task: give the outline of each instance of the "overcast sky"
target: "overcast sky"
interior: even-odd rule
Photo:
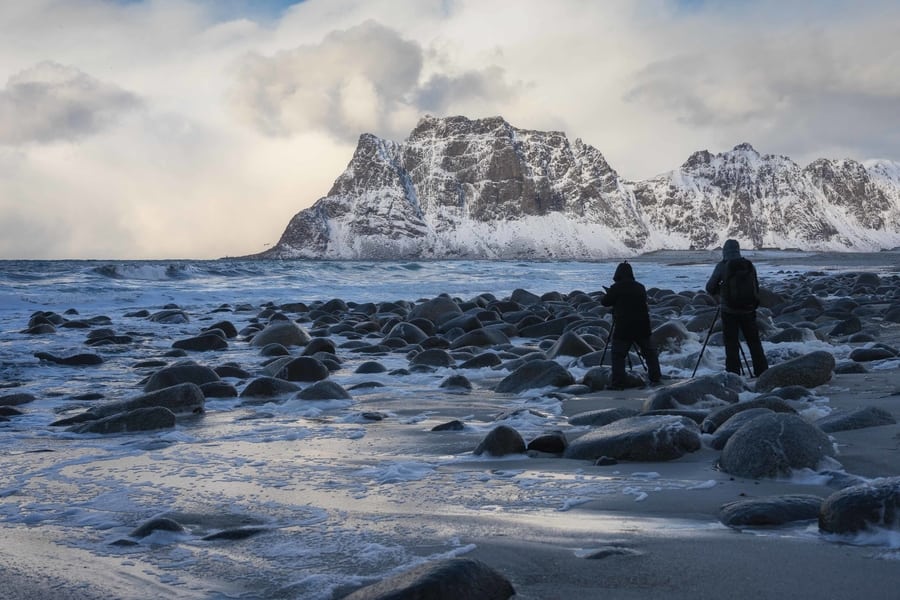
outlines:
[[[362,131],[402,141],[422,115],[502,116],[518,128],[561,130],[598,148],[623,178],[642,179],[676,168],[695,150],[721,152],[747,141],[763,153],[788,155],[803,166],[816,157],[900,160],[900,3],[895,1],[669,0],[306,0],[32,0],[0,2],[0,258],[211,258],[257,253],[276,241],[292,216],[324,195],[347,164]]]

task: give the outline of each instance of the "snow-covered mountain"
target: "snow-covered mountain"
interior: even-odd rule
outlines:
[[[731,236],[747,247],[849,250],[872,250],[900,246],[900,164],[888,161],[817,160],[803,168],[784,156],[761,155],[747,143],[721,154],[697,151],[678,169],[639,183],[623,180],[596,149],[577,138],[572,144],[563,133],[516,129],[500,117],[481,119],[424,117],[403,144],[363,134],[352,159],[326,196],[293,217],[276,245],[256,258],[400,259],[415,258],[588,259],[630,255],[659,249],[714,248]]]

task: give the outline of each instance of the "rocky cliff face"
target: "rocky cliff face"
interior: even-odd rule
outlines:
[[[257,258],[401,259],[410,258],[535,258],[586,259],[625,255],[665,248],[713,248],[732,236],[748,247],[863,250],[900,246],[900,165],[886,161],[861,162],[818,159],[803,169],[785,156],[761,155],[746,143],[719,155],[703,151],[693,154],[679,169],[642,182],[624,181],[597,150],[577,139],[571,144],[563,133],[516,129],[499,117],[479,120],[425,117],[402,144],[363,134],[350,164],[325,197],[293,217],[277,245]]]

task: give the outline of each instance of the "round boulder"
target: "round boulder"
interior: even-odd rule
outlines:
[[[777,413],[770,415],[763,415],[751,420],[733,434],[724,447],[719,465],[723,471],[738,477],[751,478],[762,478],[789,477],[794,469],[815,469],[824,458],[834,456],[835,452],[827,435],[817,427],[797,415],[784,413]]]
[[[686,380],[658,389],[654,394],[646,399],[643,406],[644,411],[690,407],[698,408],[705,407],[717,407],[738,402],[738,393],[743,391],[743,384],[740,377],[731,373],[725,373]]]
[[[564,453],[565,458],[592,460],[605,456],[613,459],[651,462],[677,459],[687,453],[701,449],[701,441],[699,427],[693,420],[678,416],[637,416],[619,420],[589,432],[571,442]]]
[[[306,400],[336,400],[334,399],[347,400],[352,399],[351,395],[339,384],[330,380],[319,381],[301,391],[295,396],[299,399]]]
[[[744,499],[724,504],[719,511],[719,520],[725,525],[732,528],[778,526],[797,521],[809,521],[817,519],[824,498],[813,495],[798,494]]]
[[[310,335],[301,327],[292,321],[286,320],[275,320],[268,324],[265,328],[254,335],[250,343],[251,346],[262,348],[269,344],[276,343],[286,347],[295,346],[304,346],[310,342]]]
[[[499,393],[520,393],[527,390],[552,386],[557,387],[564,387],[575,383],[575,379],[570,372],[555,361],[538,359],[529,361],[519,367],[499,383],[495,391]]]
[[[499,425],[490,431],[478,445],[473,452],[476,455],[487,454],[493,456],[503,456],[511,454],[523,454],[526,450],[526,445],[520,433],[513,428],[506,425]]]
[[[819,528],[822,532],[840,534],[853,533],[879,527],[890,529],[896,531],[900,530],[900,476],[875,480],[843,489],[831,495],[823,502],[819,515]]]
[[[831,378],[835,367],[835,358],[830,352],[822,351],[816,351],[783,362],[770,367],[758,378],[755,388],[757,392],[768,392],[775,388],[791,385],[801,385],[807,388],[813,388],[828,382]]]

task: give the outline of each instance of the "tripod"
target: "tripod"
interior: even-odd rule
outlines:
[[[692,378],[695,376],[705,350],[721,311],[721,306],[719,306],[713,319],[702,347],[698,359],[691,376]],[[743,367],[746,367],[746,372],[748,376],[753,373],[746,355],[739,339],[738,340],[738,346],[743,362],[743,366],[739,361],[740,374],[743,376],[745,372]]]

